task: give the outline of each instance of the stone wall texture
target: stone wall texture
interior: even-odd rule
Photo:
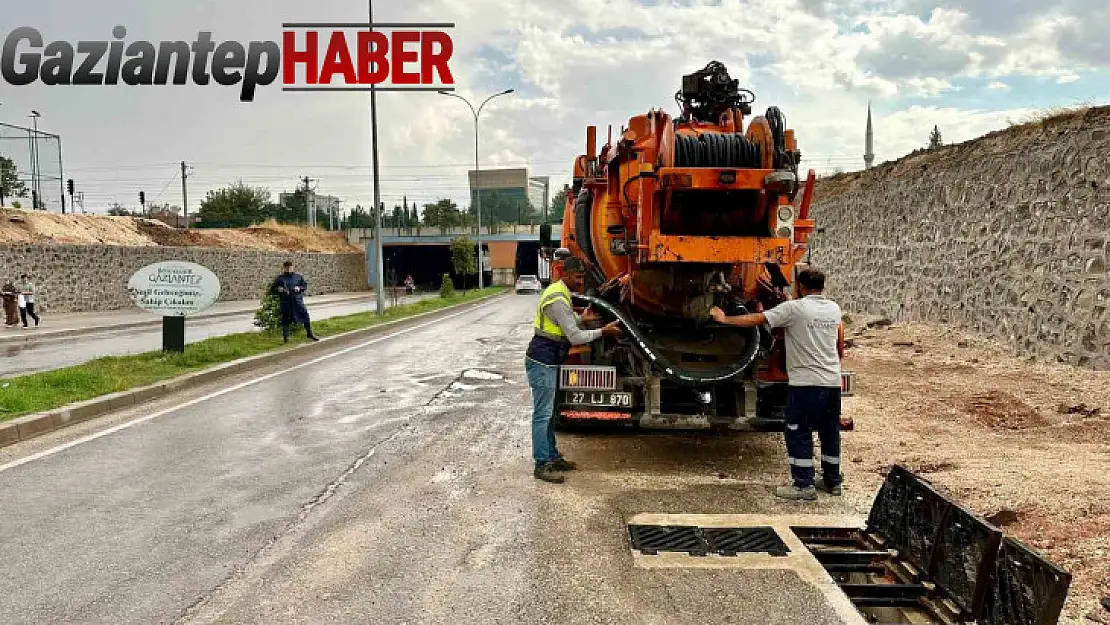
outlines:
[[[828,291],[846,310],[884,315],[894,320],[944,323],[991,337],[1011,346],[1016,354],[1110,370],[1110,172],[1110,107],[1085,111],[996,133],[967,143],[926,151],[865,171],[825,179],[819,182],[813,212],[818,227],[827,229],[813,238],[812,262],[828,273]]]
[[[175,260],[194,262],[209,268],[221,279],[220,301],[250,300],[259,298],[265,285],[279,273],[285,260],[292,260],[309,283],[309,295],[368,290],[366,256],[362,254],[288,253],[256,250],[158,246],[132,247],[101,245],[28,245],[0,245],[0,280],[17,279],[22,272],[32,276],[37,288],[36,306],[49,313],[104,311],[136,308],[126,293],[126,285],[132,274],[143,266],[160,261]]]

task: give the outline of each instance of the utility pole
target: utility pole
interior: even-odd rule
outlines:
[[[183,199],[183,212],[185,227],[187,231],[190,226],[189,222],[188,209],[187,180],[188,176],[187,165],[185,161],[181,161],[181,168],[182,189]]]
[[[376,251],[375,286],[377,302],[377,314],[382,315],[385,310],[383,241],[382,216],[383,206],[380,201],[380,187],[378,155],[378,141],[376,103],[376,85],[372,83],[370,97],[372,140],[373,182],[374,188],[374,203],[377,208],[376,221],[375,243]],[[368,0],[369,31],[374,33],[373,0]],[[376,64],[372,64],[371,72],[376,69]]]

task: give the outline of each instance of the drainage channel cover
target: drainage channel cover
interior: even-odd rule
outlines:
[[[657,555],[661,552],[686,553],[695,556],[713,554],[732,557],[744,553],[765,553],[775,556],[785,556],[790,550],[772,527],[712,528],[684,526],[628,525],[633,549],[646,556]]]

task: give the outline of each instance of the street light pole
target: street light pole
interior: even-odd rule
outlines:
[[[372,82],[370,93],[371,122],[372,136],[372,156],[375,216],[375,276],[376,308],[378,316],[385,313],[383,241],[382,218],[382,208],[380,200],[380,185],[378,155],[378,142],[376,100],[376,85]],[[369,32],[374,33],[374,24],[372,0],[368,0]],[[373,65],[372,72],[377,66]]]
[[[38,134],[37,123],[38,119],[42,115],[37,111],[33,110],[30,116],[33,121],[32,160],[32,187],[34,194],[33,209],[38,210],[40,205],[43,205],[40,180],[40,163],[38,147]]]
[[[490,96],[476,110],[466,98],[453,92],[439,91],[440,94],[460,99],[469,107],[474,117],[475,133],[475,200],[477,216],[478,275],[478,289],[484,288],[484,258],[481,240],[481,194],[479,148],[479,120],[481,112],[488,102],[497,97],[513,93],[514,89],[509,89]]]

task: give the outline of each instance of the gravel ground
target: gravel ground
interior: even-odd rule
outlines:
[[[891,463],[899,462],[920,473],[974,512],[996,519],[1005,531],[1046,555],[1074,575],[1062,623],[1110,622],[1110,613],[1098,607],[1099,599],[1110,594],[1110,423],[1110,373],[1019,359],[998,344],[943,328],[915,324],[867,328],[872,318],[854,322],[847,333],[855,346],[849,350],[847,366],[858,371],[857,396],[845,401],[845,410],[855,417],[857,430],[845,436],[845,471],[848,483],[867,487],[852,490],[850,501],[859,511],[865,510]],[[1088,614],[1105,620],[1087,619]]]

